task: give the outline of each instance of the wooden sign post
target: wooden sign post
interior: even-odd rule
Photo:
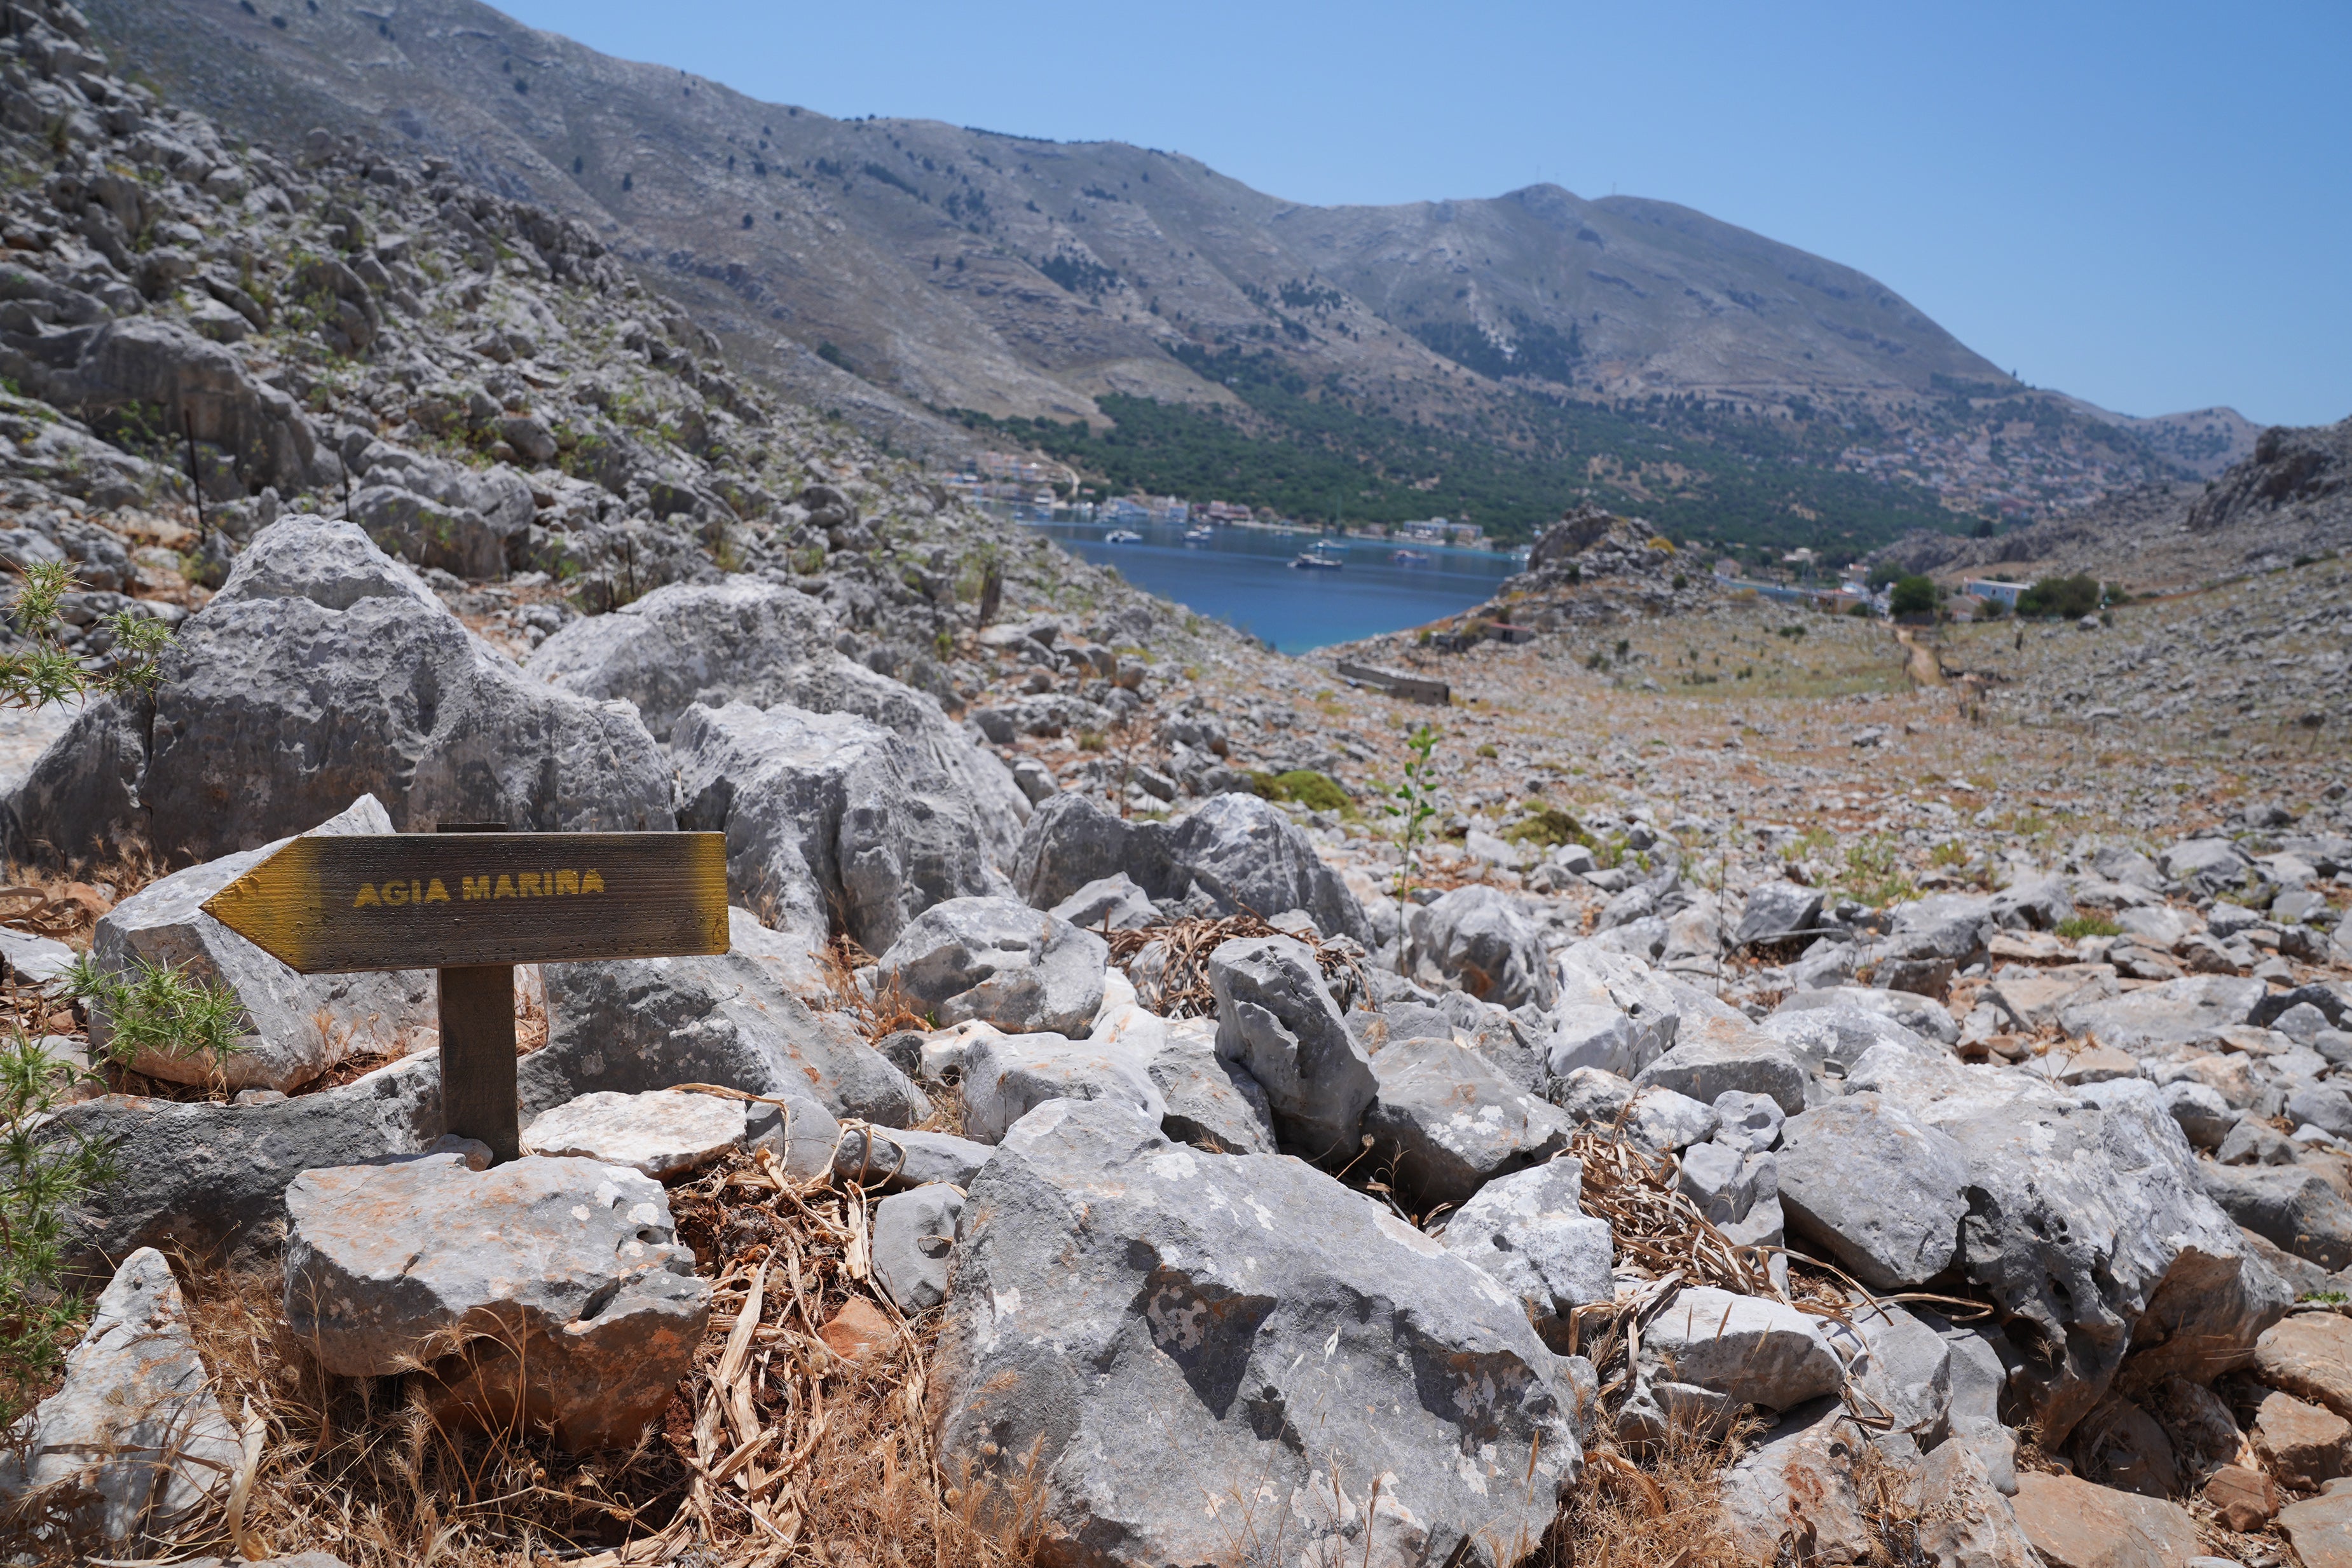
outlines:
[[[442,833],[298,837],[205,902],[205,911],[299,974],[430,968],[437,971],[445,1130],[486,1143],[501,1164],[520,1155],[512,969],[519,964],[724,954],[730,947],[724,836],[717,833],[520,833],[462,828]]]

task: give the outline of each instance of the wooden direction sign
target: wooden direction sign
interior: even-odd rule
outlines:
[[[428,968],[438,970],[446,1130],[486,1142],[501,1162],[519,1155],[512,968],[513,965],[726,953],[730,948],[724,836],[718,833],[525,833],[446,827],[437,834],[330,835],[299,837],[205,901],[205,911],[299,974]]]

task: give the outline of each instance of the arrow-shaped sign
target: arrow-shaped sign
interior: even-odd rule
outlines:
[[[480,833],[299,836],[206,901],[205,911],[289,967],[306,974],[724,954],[730,946],[724,835],[706,832],[582,833]]]

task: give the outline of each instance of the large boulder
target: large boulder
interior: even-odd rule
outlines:
[[[1511,1562],[1535,1548],[1581,1468],[1577,1388],[1506,1290],[1373,1202],[1297,1161],[1269,1155],[1215,1156],[1171,1145],[1144,1117],[1102,1101],[1042,1106],[984,1169],[966,1199],[933,1382],[943,1463],[985,1486],[1035,1477],[1035,1518],[1094,1563],[1205,1563],[1237,1559],[1278,1538],[1286,1558],[1383,1567]]]
[[[117,859],[127,837],[142,833],[146,817],[139,790],[145,774],[153,716],[152,695],[92,697],[59,723],[37,731],[47,741],[9,782],[0,810],[0,852],[12,861],[50,867],[77,867]]]
[[[1044,1031],[1074,1036],[1086,1034],[1103,1005],[1108,952],[1103,938],[1010,897],[966,897],[936,904],[909,922],[877,962],[877,983],[897,988],[941,1026],[977,1019],[1007,1032]]]
[[[814,712],[854,714],[898,735],[952,783],[985,837],[992,857],[1009,862],[1032,809],[1003,764],[974,744],[929,695],[853,663],[835,651],[835,623],[823,603],[800,591],[736,575],[716,585],[672,584],[607,614],[578,620],[546,640],[527,660],[527,669],[563,689],[602,700],[622,698],[635,704],[650,731],[665,738],[686,708],[743,703],[761,709],[783,704]]]
[[[291,1091],[351,1056],[371,1054],[401,1055],[437,1041],[437,1002],[432,972],[421,970],[301,976],[202,911],[204,902],[292,841],[282,840],[184,870],[152,883],[100,919],[92,937],[91,956],[105,970],[121,975],[140,965],[170,967],[189,978],[232,990],[242,1010],[236,1052],[216,1065],[227,1087]],[[141,1073],[173,1082],[208,1082],[216,1064],[147,1047],[128,1064]],[[394,830],[383,806],[372,796],[364,796],[305,835],[388,834]],[[116,1023],[103,1006],[92,1006],[89,1041],[93,1053],[109,1049]]]
[[[1409,921],[1416,977],[1432,988],[1454,985],[1483,1000],[1508,1009],[1527,1004],[1549,1008],[1559,992],[1552,964],[1537,931],[1501,891],[1481,884],[1471,884],[1445,893],[1430,904],[1413,909]]]
[[[431,1146],[443,1132],[437,1052],[425,1052],[389,1064],[343,1085],[250,1106],[110,1094],[61,1108],[44,1134],[96,1141],[114,1150],[115,1179],[84,1191],[65,1211],[68,1266],[82,1277],[110,1267],[107,1260],[144,1246],[167,1246],[199,1256],[266,1236],[283,1215],[282,1194],[301,1171],[321,1166],[366,1163],[416,1155]]]
[[[140,410],[170,437],[190,437],[234,455],[239,474],[254,486],[273,485],[289,494],[332,476],[335,471],[319,453],[313,428],[292,396],[252,376],[238,355],[169,319],[142,315],[48,332],[0,333],[0,372],[29,394],[90,417]]]
[[[1349,1030],[1327,988],[1312,951],[1289,936],[1228,939],[1211,954],[1207,968],[1218,1011],[1217,1051],[1243,1065],[1265,1091],[1278,1131],[1311,1158],[1352,1157],[1364,1114],[1379,1087],[1369,1057]]]
[[[1949,1266],[1958,1245],[1960,1222],[1969,1211],[1967,1161],[1952,1139],[1867,1092],[1830,1103],[1790,1118],[1782,1126],[1779,1161],[1779,1191],[1787,1223],[1797,1239],[1822,1247],[1836,1263],[1870,1289],[1887,1291],[1921,1287]]]
[[[873,1049],[842,1014],[816,1011],[783,988],[770,970],[754,958],[730,955],[543,966],[550,1025],[547,1044],[517,1064],[521,1112],[530,1118],[590,1092],[635,1093],[698,1082],[781,1099],[813,1100],[824,1113],[893,1126],[905,1126],[929,1115],[929,1102],[905,1074]]]
[[[2023,1095],[1943,1125],[1969,1162],[1969,1212],[1961,1224],[1959,1261],[1968,1278],[2001,1309],[2023,1361],[2011,1375],[2011,1391],[2036,1415],[2045,1445],[2058,1444],[2115,1384],[2129,1353],[2134,1387],[2180,1371],[2200,1382],[2252,1361],[2255,1341],[2289,1304],[2288,1287],[2249,1249],[2238,1228],[2200,1190],[2197,1162],[2185,1138],[2149,1085],[2135,1081],[2096,1085],[2081,1099]]]
[[[386,558],[353,524],[298,516],[266,528],[240,557],[226,585],[167,646],[155,695],[152,748],[139,790],[154,847],[169,860],[209,860],[311,827],[363,794],[375,793],[398,831],[450,821],[499,821],[517,831],[660,831],[673,828],[670,770],[657,746],[625,705],[601,705],[545,687],[466,629],[409,570]]]
[[[1295,910],[1307,912],[1322,936],[1346,935],[1369,942],[1373,935],[1360,905],[1336,872],[1318,858],[1310,841],[1277,807],[1252,794],[1217,794],[1174,824],[1122,821],[1089,797],[1073,792],[1055,797],[1038,809],[1024,831],[1012,877],[1020,894],[1039,908],[1055,906],[1093,882],[1123,873],[1155,900],[1181,900],[1197,894],[1223,914],[1250,910],[1267,919]]]
[[[1569,1317],[1575,1308],[1612,1300],[1613,1238],[1608,1222],[1580,1210],[1580,1164],[1572,1158],[1560,1157],[1488,1183],[1446,1219],[1443,1239],[1446,1249],[1475,1264],[1514,1295],[1547,1341],[1564,1348]]]
[[[887,949],[915,915],[941,900],[1003,892],[972,805],[950,777],[897,735],[855,716],[731,704],[719,708],[690,707],[673,725],[670,742],[678,766],[681,826],[726,834],[730,894],[784,934],[821,947],[833,930],[843,931],[871,954]]]
[[[181,1291],[163,1253],[145,1246],[131,1253],[99,1298],[89,1325],[66,1359],[63,1383],[0,1446],[0,1517],[26,1542],[41,1530],[53,1548],[67,1540],[106,1542],[117,1554],[147,1531],[169,1532],[228,1489],[241,1455],[239,1438],[199,1358]]]
[[[1371,1058],[1377,1094],[1360,1124],[1374,1142],[1375,1157],[1391,1168],[1393,1184],[1414,1212],[1466,1201],[1492,1178],[1543,1162],[1565,1148],[1576,1124],[1565,1113],[1507,1082],[1481,1055],[1448,1038],[1391,1041]]]
[[[664,1188],[638,1172],[583,1159],[528,1156],[478,1173],[452,1154],[387,1166],[341,1166],[306,1172],[288,1189],[284,1305],[289,1327],[329,1374],[379,1377],[409,1370],[438,1419],[499,1429],[545,1428],[572,1452],[630,1446],[659,1414],[691,1365],[709,1316],[709,1283],[695,1275],[693,1251],[677,1239]]]
[[[386,551],[396,551],[416,565],[436,568],[472,580],[502,577],[518,559],[536,515],[530,485],[511,467],[499,465],[479,469],[377,444],[371,444],[357,458],[366,483],[352,496],[347,513]]]

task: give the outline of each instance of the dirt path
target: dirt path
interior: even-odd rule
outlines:
[[[1942,687],[1945,684],[1944,673],[1935,650],[1915,641],[1911,628],[1898,626],[1895,630],[1895,638],[1907,651],[1906,671],[1914,684],[1922,687]]]

